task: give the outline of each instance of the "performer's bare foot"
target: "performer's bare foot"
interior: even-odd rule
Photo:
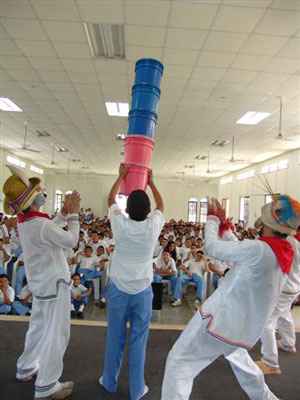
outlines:
[[[60,383],[60,388],[54,393],[53,394],[46,397],[39,398],[35,397],[34,400],[59,400],[64,399],[70,396],[73,390],[74,382],[71,381]]]
[[[281,372],[279,368],[273,368],[266,364],[261,360],[257,360],[259,361],[255,361],[255,363],[262,371],[265,375],[274,374],[281,374]]]
[[[289,349],[285,347],[282,346],[284,345],[282,345],[280,340],[277,340],[277,348],[288,353],[292,354],[296,353],[296,349],[292,348],[289,348]]]

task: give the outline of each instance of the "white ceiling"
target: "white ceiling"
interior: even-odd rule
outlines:
[[[161,60],[165,67],[162,83],[152,167],[157,176],[175,176],[178,171],[184,171],[186,176],[194,174],[194,169],[185,169],[184,165],[193,163],[196,155],[211,151],[211,169],[221,171],[218,175],[244,167],[249,163],[230,163],[230,144],[220,149],[209,145],[216,139],[225,140],[235,136],[236,157],[258,162],[300,146],[299,97],[300,2],[296,0],[185,0],[91,1],[1,0],[1,96],[10,98],[22,109],[23,113],[1,112],[1,135],[0,146],[9,149],[23,146],[24,122],[28,122],[28,145],[42,153],[12,151],[18,155],[28,158],[45,167],[50,167],[51,155],[51,138],[37,138],[35,130],[46,130],[51,134],[56,145],[68,148],[69,153],[55,153],[56,170],[67,169],[68,158],[79,158],[82,162],[70,165],[74,170],[87,165],[92,173],[114,174],[121,159],[122,143],[116,141],[116,133],[126,133],[127,125],[126,118],[107,116],[104,101],[129,102],[134,78],[134,64],[141,57],[152,57]],[[126,60],[94,59],[91,55],[83,27],[83,22],[98,22],[124,24]],[[256,126],[236,125],[235,121],[249,110],[272,112],[271,116]],[[283,97],[283,133],[291,140],[277,140],[279,113],[279,95]],[[196,161],[196,175],[205,177],[206,161]]]

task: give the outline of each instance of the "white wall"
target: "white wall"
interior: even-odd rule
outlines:
[[[279,192],[283,194],[287,194],[300,201],[300,165],[299,163],[300,151],[299,149],[266,161],[229,175],[227,176],[233,176],[233,182],[219,186],[218,193],[218,199],[229,198],[230,200],[230,215],[233,216],[234,222],[237,222],[239,218],[239,199],[243,196],[250,196],[250,211],[249,226],[253,226],[255,219],[259,217],[261,208],[265,203],[264,192],[255,186],[254,184],[261,185],[257,177],[239,181],[237,179],[237,175],[242,172],[253,169],[255,170],[255,175],[260,174],[262,166],[285,159],[289,159],[289,167],[286,169],[265,174],[264,175],[267,179],[274,193],[275,192]]]
[[[45,170],[44,175],[42,175],[38,174],[29,170],[31,164],[39,168],[44,168],[33,162],[23,158],[17,156],[1,148],[0,149],[0,202],[0,212],[4,211],[3,210],[3,201],[4,195],[2,191],[2,189],[3,185],[6,180],[11,174],[11,173],[7,167],[6,164],[8,164],[6,159],[7,155],[9,155],[20,160],[25,162],[26,164],[26,168],[21,170],[25,170],[24,171],[28,177],[37,177],[41,179],[41,186],[43,187],[45,183]]]
[[[63,174],[47,175],[45,184],[48,197],[47,204],[43,209],[50,214],[54,211],[55,190],[60,190],[64,193],[69,190],[77,189],[82,197],[82,207],[86,208],[91,207],[96,215],[101,217],[107,214],[107,199],[109,191],[117,176],[110,176],[88,177],[86,174],[79,177]],[[187,220],[187,216],[188,200],[192,197],[199,199],[208,196],[216,196],[218,186],[200,182],[196,184],[192,182],[172,182],[165,179],[156,178],[155,182],[164,200],[165,206],[165,216],[167,220],[174,218]],[[153,206],[153,200],[148,188],[148,192]]]

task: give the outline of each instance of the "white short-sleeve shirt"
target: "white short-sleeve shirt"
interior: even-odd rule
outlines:
[[[177,272],[176,266],[175,262],[173,258],[170,258],[169,262],[166,264],[162,258],[159,258],[156,263],[156,269],[160,269],[165,270],[170,269],[175,272]]]
[[[15,292],[14,290],[10,285],[7,290],[7,295],[10,301],[13,302],[15,298]],[[4,296],[2,291],[0,288],[0,305],[4,304]]]
[[[110,216],[111,226],[116,245],[115,248],[110,271],[110,277],[113,282],[120,290],[130,294],[136,294],[147,288],[151,283],[153,279],[153,255],[155,246],[165,220],[161,211],[157,210],[153,212],[143,221],[135,221],[124,216],[115,202],[110,209]]]
[[[88,269],[93,271],[95,267],[98,263],[97,258],[94,256],[89,257],[81,256],[79,257],[80,269]]]
[[[189,270],[191,273],[195,273],[200,276],[203,276],[205,266],[205,262],[203,261],[197,262],[197,261],[193,259],[186,262],[185,265]]]

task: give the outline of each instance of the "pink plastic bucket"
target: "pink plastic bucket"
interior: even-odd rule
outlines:
[[[129,195],[135,190],[141,190],[146,191],[149,177],[150,173],[150,169],[141,165],[126,165],[129,166],[129,171],[125,178],[121,181],[120,190],[119,188],[119,193],[125,195]]]
[[[125,164],[141,164],[146,167],[150,168],[151,164],[151,160],[154,143],[152,139],[145,136],[135,135],[130,135],[125,138],[124,161]]]

